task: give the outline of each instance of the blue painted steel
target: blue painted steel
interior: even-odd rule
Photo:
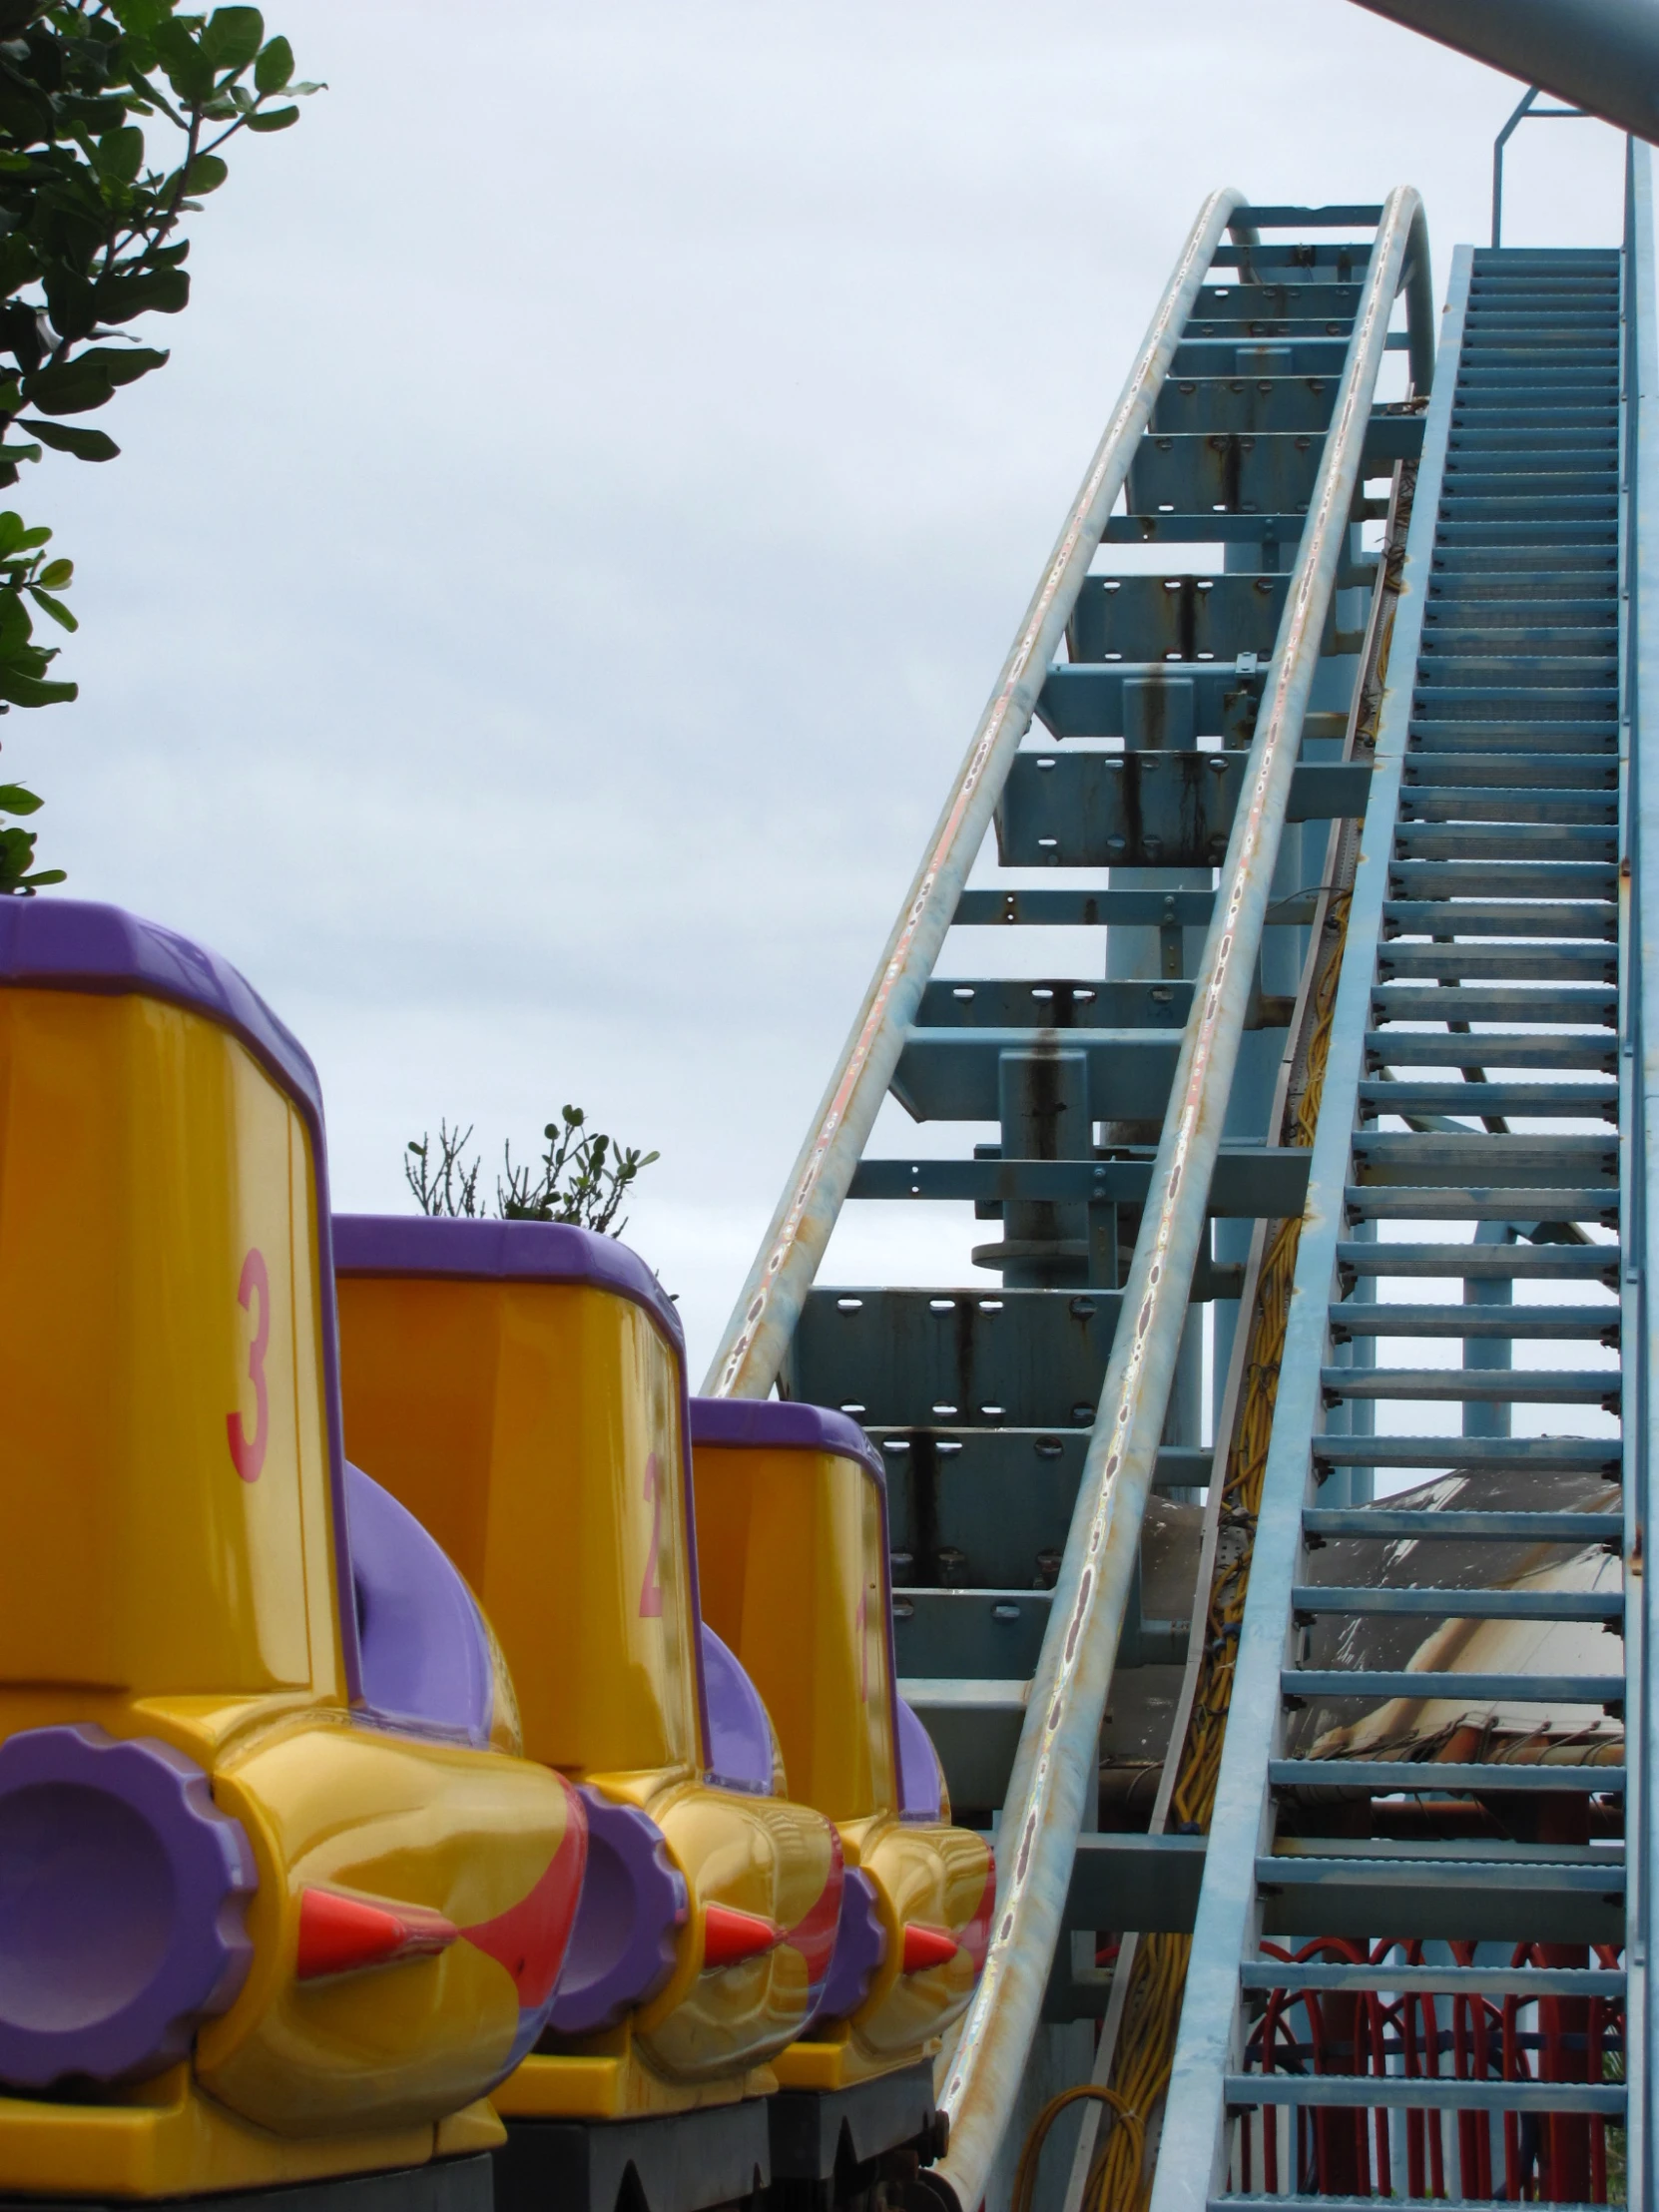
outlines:
[[[1625,703],[1620,736],[1627,776],[1623,815],[1629,857],[1621,888],[1628,903],[1621,934],[1626,1015],[1620,1053],[1622,1336],[1628,1387],[1623,1419],[1626,1556],[1648,1551],[1655,1473],[1659,1466],[1659,1402],[1650,1383],[1659,1355],[1659,1312],[1650,1290],[1659,1260],[1659,1225],[1650,1208],[1659,1148],[1659,947],[1651,934],[1659,916],[1659,780],[1643,768],[1643,700],[1659,697],[1659,330],[1656,326],[1652,168],[1647,146],[1632,144],[1627,172],[1624,483],[1621,624]],[[1652,2202],[1659,2191],[1659,2152],[1653,2120],[1659,2096],[1659,1978],[1652,1974],[1656,1744],[1659,1719],[1652,1678],[1653,1653],[1659,1652],[1659,1596],[1647,1574],[1625,1622],[1627,1759],[1639,1849],[1632,1851],[1627,1934],[1627,2080],[1632,2088],[1627,2134],[1631,2203]]]
[[[1591,1706],[1624,1703],[1624,1675],[1568,1676],[1532,1672],[1505,1674],[1459,1671],[1286,1668],[1279,1677],[1286,1700],[1356,1696],[1370,1703],[1396,1698],[1417,1701],[1445,1698],[1524,1701],[1534,1705],[1561,1703]]]
[[[1370,768],[1335,758],[1347,729],[1376,565],[1356,526],[1376,506],[1363,479],[1387,480],[1422,434],[1410,407],[1372,409],[1390,295],[1403,286],[1413,373],[1431,375],[1434,327],[1426,247],[1414,196],[1340,212],[1266,214],[1291,233],[1262,248],[1255,213],[1226,195],[1207,211],[1071,526],[1063,585],[1033,605],[1015,707],[1033,704],[1055,736],[1039,731],[1008,759],[1011,708],[972,805],[997,795],[1000,861],[1111,868],[1110,884],[1031,890],[998,880],[985,857],[971,890],[969,830],[954,836],[943,874],[955,927],[1086,927],[1110,932],[1093,976],[1059,976],[1040,936],[1024,961],[975,957],[950,939],[956,973],[932,973],[934,907],[895,934],[881,1033],[859,1064],[850,1047],[717,1361],[710,1384],[743,1394],[766,1388],[840,1404],[869,1430],[888,1469],[899,1665],[936,1733],[959,1814],[988,1823],[1000,1798],[1054,1594],[1206,937],[1219,928],[1211,873],[1229,847],[1259,713],[1290,771],[1288,820],[1296,827],[1267,912],[1261,988],[1249,987],[1245,1042],[1270,1074],[1282,1053],[1309,922],[1320,912],[1325,823],[1366,806]],[[970,1205],[985,1239],[973,1248],[978,1289],[809,1288],[815,1256],[841,1199]],[[1265,1145],[1265,1108],[1186,1186],[1212,1219],[1274,1219],[1303,1203],[1308,1155]],[[1119,1665],[1179,1664],[1186,1658],[1192,1573],[1167,1595],[1149,1549],[1124,1612]],[[873,1117],[872,1072],[916,1118],[996,1124],[952,1159],[860,1158]],[[1195,1388],[1156,1449],[1151,1486],[1197,1494],[1212,1456],[1199,1443]],[[1236,1243],[1218,1257],[1205,1228],[1191,1286],[1190,1327],[1199,1305],[1243,1288]],[[1112,575],[1118,543],[1169,544],[1171,576]],[[1044,2010],[1098,2011],[1098,1983],[1072,1985],[1064,1952]],[[1192,545],[1224,543],[1221,573],[1184,573]],[[1230,987],[1242,1006],[1257,960],[1241,950]],[[1331,238],[1337,222],[1382,228],[1381,240]],[[1122,486],[1122,513],[1106,513],[1103,468]],[[1098,532],[1102,558],[1085,578],[1084,537]],[[1337,409],[1346,428],[1328,460],[1328,432]]]
[[[1265,2104],[1595,2114],[1626,2120],[1631,2203],[1655,2201],[1648,2132],[1655,2024],[1647,1977],[1653,1709],[1641,1655],[1654,1626],[1644,1577],[1628,1605],[1605,1555],[1643,1552],[1655,1421],[1645,1382],[1659,1346],[1644,1287],[1659,1259],[1646,1218],[1648,1151],[1659,1139],[1659,1035],[1641,901],[1658,841],[1630,743],[1644,661],[1659,637],[1659,580],[1636,520],[1659,453],[1641,407],[1655,379],[1648,156],[1635,150],[1624,256],[1458,252],[1430,405],[1309,1189],[1213,1831],[1257,1848],[1208,1854],[1153,2198],[1154,2212],[1239,2203],[1241,2112]],[[1625,2083],[1443,2079],[1259,2072],[1241,1997],[1272,1989],[1399,1989],[1403,1965],[1285,1964],[1259,1955],[1264,1928],[1359,1936],[1607,1941],[1620,1894],[1628,1924]],[[1498,1656],[1506,1622],[1624,1630],[1623,1672],[1531,1671],[1525,1661],[1454,1672],[1453,1647],[1421,1643],[1411,1622],[1484,1621],[1482,1655]],[[1458,1797],[1537,1807],[1623,1809],[1630,1865],[1601,1845],[1509,1858],[1453,1822]],[[1321,1431],[1322,1416],[1368,1400],[1463,1403],[1469,1433],[1350,1438]],[[1455,1483],[1389,1506],[1319,1506],[1319,1481],[1361,1464],[1400,1482],[1444,1473]],[[1436,1708],[1472,1723],[1450,1748],[1400,1722],[1391,1742],[1331,1727],[1336,1711]],[[1464,1365],[1352,1368],[1327,1348],[1385,1335],[1396,1344],[1462,1337]],[[1618,1435],[1509,1436],[1509,1408],[1529,1403],[1623,1411]],[[1321,1843],[1320,1806],[1411,1801],[1417,1827]],[[1513,1343],[1578,1337],[1624,1349],[1618,1368],[1510,1367]],[[1465,1305],[1353,1303],[1377,1277],[1460,1279]],[[1507,1303],[1522,1282],[1619,1289],[1618,1306]],[[1625,1981],[1548,1952],[1560,1996],[1617,1996]],[[1524,1133],[1527,1118],[1612,1115],[1619,1133]],[[1428,1241],[1422,1227],[1474,1221],[1478,1241]],[[1411,1224],[1397,1242],[1354,1238],[1359,1222]],[[1565,1747],[1542,1765],[1550,1715]],[[1393,1663],[1366,1663],[1382,1634]],[[1321,1549],[1348,1546],[1322,1574]],[[1378,1124],[1409,1114],[1409,1135]]]

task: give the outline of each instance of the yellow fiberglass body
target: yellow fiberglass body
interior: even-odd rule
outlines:
[[[429,1537],[342,1461],[320,1103],[310,1061],[237,973],[197,945],[108,907],[45,899],[0,901],[0,1398],[6,1403],[0,1613],[0,2194],[135,2197],[221,2191],[416,2163],[493,2139],[485,2096],[541,2030],[573,1921],[586,1848],[581,1802],[553,1775],[517,1755],[510,1696],[474,1604]]]
[[[838,1412],[788,1402],[694,1399],[691,1412],[702,1601],[710,1626],[730,1645],[768,1706],[796,1794],[837,1823],[847,1867],[835,1956],[810,2030],[775,2065],[785,2086],[829,2089],[917,2059],[964,2009],[983,1961],[995,1887],[991,1853],[979,1836],[952,1825],[937,1762],[921,1724],[897,1696],[891,1643],[884,1477],[879,1460],[857,1424]]]
[[[526,1752],[582,1787],[594,1869],[547,2033],[494,2099],[505,2116],[602,2118],[686,2110],[772,2088],[768,2062],[797,2037],[820,1996],[838,1922],[841,1868],[837,1831],[818,1812],[787,1797],[766,1711],[734,1659],[701,1629],[689,1493],[684,1355],[677,1315],[648,1269],[616,1242],[561,1224],[340,1217],[334,1224],[348,1448],[444,1545],[486,1607],[517,1684]]]

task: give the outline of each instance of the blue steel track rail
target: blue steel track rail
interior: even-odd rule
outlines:
[[[1190,1589],[1152,1618],[1134,1559],[1147,1488],[1196,1494],[1211,1472],[1201,1433],[1196,1324],[1203,1303],[1237,1301],[1253,1224],[1300,1210],[1308,1157],[1264,1146],[1268,1106],[1301,976],[1331,820],[1363,813],[1371,768],[1344,755],[1376,572],[1361,530],[1386,503],[1364,494],[1417,450],[1420,411],[1373,406],[1383,348],[1407,349],[1420,388],[1433,360],[1426,237],[1414,193],[1380,208],[1266,209],[1217,195],[1200,221],[1119,407],[1129,444],[1107,436],[1016,646],[705,1386],[734,1394],[784,1393],[846,1408],[866,1423],[889,1467],[899,1671],[939,1744],[958,1812],[987,1820],[1013,1791],[1038,1853],[1004,1847],[992,1967],[943,2092],[954,2130],[943,2182],[975,2205],[1012,2106],[1034,2021],[1099,2013],[1098,1979],[1071,1981],[1066,1884],[1079,1816],[1093,1826],[1099,1720],[1113,1669],[1162,1664],[1177,1680],[1189,1638]],[[967,1203],[996,1229],[972,1259],[993,1281],[949,1293],[887,1285],[810,1288],[818,1256],[841,1198]],[[915,1118],[991,1126],[968,1158],[865,1160],[872,1069]],[[1049,1808],[1027,1710],[1066,1712],[1060,1794]],[[959,948],[1014,927],[995,960],[934,974],[948,924]],[[1067,1624],[1090,1604],[1088,1679],[1072,1700]],[[1106,932],[1091,973],[1057,972],[1082,930]],[[963,881],[993,816],[1001,871]],[[1179,1222],[1197,1250],[1159,1258],[1189,1157]],[[1113,559],[1122,544],[1170,549],[1161,574]],[[1042,1909],[1028,1931],[1008,1917],[1023,1884]],[[1020,746],[1020,699],[1045,730]],[[1026,869],[1070,870],[1033,889]],[[1402,288],[1408,327],[1387,333]],[[1156,1327],[1119,1331],[1126,1308]],[[1142,1378],[1142,1336],[1159,1351]]]
[[[1655,2202],[1650,2126],[1651,1607],[1641,1569],[1653,1467],[1654,1239],[1646,1208],[1659,1088],[1647,891],[1659,830],[1640,771],[1640,682],[1659,636],[1659,577],[1639,525],[1659,486],[1655,447],[1651,204],[1646,148],[1634,149],[1624,253],[1458,252],[1428,416],[1327,1070],[1213,1829],[1237,1847],[1207,1854],[1152,2211],[1406,2197],[1455,2203],[1605,2200],[1608,2129],[1622,2126],[1629,2204]],[[1344,1434],[1344,1407],[1390,1405],[1407,1433]],[[1386,1365],[1342,1365],[1345,1343],[1382,1340]],[[1368,1506],[1370,1469],[1395,1494]],[[1599,1365],[1584,1342],[1623,1349]],[[1435,1357],[1461,1334],[1459,1365]]]

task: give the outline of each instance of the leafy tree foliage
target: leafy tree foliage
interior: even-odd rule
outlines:
[[[176,314],[190,301],[189,244],[180,227],[228,177],[223,149],[239,132],[276,133],[298,121],[298,98],[321,88],[294,81],[292,51],[252,6],[221,7],[206,15],[182,12],[176,0],[0,0],[0,490],[17,484],[20,468],[50,450],[98,464],[120,451],[108,433],[77,421],[168,361],[168,352],[136,341],[129,326],[148,313]],[[35,641],[34,613],[71,632],[77,622],[59,595],[74,579],[70,561],[44,556],[51,532],[0,512],[0,712],[71,702],[78,687],[48,674],[58,650]],[[33,869],[34,833],[0,827],[0,894],[64,879],[62,869]],[[0,814],[26,818],[41,802],[21,785],[2,785]]]
[[[544,1153],[535,1166],[513,1166],[509,1144],[503,1147],[503,1180],[496,1181],[496,1210],[499,1218],[565,1223],[620,1237],[628,1223],[614,1224],[627,1192],[642,1170],[660,1158],[657,1150],[644,1154],[588,1127],[584,1109],[566,1104],[559,1120],[544,1127]],[[435,1157],[428,1134],[407,1144],[404,1166],[405,1179],[423,1214],[456,1218],[480,1218],[487,1210],[478,1197],[479,1160],[464,1157],[473,1126],[451,1128],[442,1120]]]

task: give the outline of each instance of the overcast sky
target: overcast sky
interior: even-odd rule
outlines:
[[[1424,192],[1440,289],[1453,243],[1486,236],[1491,140],[1519,88],[1337,0],[1192,0],[1165,10],[1094,0],[752,4],[279,0],[267,17],[328,88],[286,137],[237,145],[230,183],[194,223],[195,303],[158,333],[174,362],[100,415],[125,452],[104,469],[51,457],[20,493],[77,563],[79,705],[6,722],[4,768],[47,795],[41,856],[70,868],[73,893],[114,899],[198,935],[235,960],[308,1044],[323,1077],[338,1203],[400,1208],[402,1143],[446,1113],[526,1144],[565,1099],[664,1156],[642,1187],[629,1237],[681,1295],[699,1375],[745,1273],[958,758],[1198,201],[1223,182],[1264,201],[1377,199],[1397,182]],[[1513,142],[1509,243],[1613,243],[1622,145],[1599,124],[1550,123]],[[941,1281],[936,1241],[869,1226],[843,1240],[835,1280],[878,1265]]]

